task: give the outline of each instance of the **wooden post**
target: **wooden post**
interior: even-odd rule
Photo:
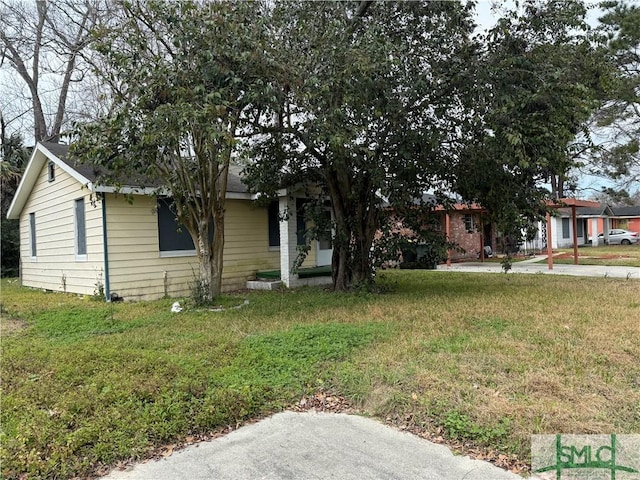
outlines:
[[[484,231],[482,231],[480,233],[480,256],[481,262],[484,262],[485,261],[484,242]],[[484,230],[484,225],[482,225],[483,230]]]
[[[549,212],[546,213],[547,231],[547,241],[548,269],[551,270],[553,269],[553,261],[552,240],[552,236],[551,217]]]
[[[572,234],[573,240],[574,261],[574,265],[578,265],[578,256],[577,233],[577,223],[576,206],[572,204],[571,209],[572,214],[573,236]]]

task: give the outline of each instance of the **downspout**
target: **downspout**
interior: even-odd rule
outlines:
[[[104,289],[105,301],[110,302],[111,300],[109,276],[108,248],[107,230],[106,199],[106,193],[101,193],[102,215],[103,241],[104,263],[104,270],[105,274]]]

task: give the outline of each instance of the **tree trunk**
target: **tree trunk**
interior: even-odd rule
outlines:
[[[213,246],[212,244],[213,253],[211,265],[211,279],[209,285],[209,289],[212,300],[221,293],[223,265],[224,237],[224,210],[222,211],[216,211],[214,214],[214,225]]]

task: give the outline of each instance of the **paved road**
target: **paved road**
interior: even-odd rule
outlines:
[[[542,263],[537,263],[542,260],[546,260],[547,256],[541,256],[520,262],[516,262],[512,264],[512,269],[508,274],[516,274],[520,273],[531,274],[549,274],[577,276],[622,278],[631,279],[640,279],[640,267],[604,266],[553,264],[553,270],[549,270],[546,261]],[[489,273],[502,273],[502,268],[500,263],[492,262],[466,262],[462,263],[454,263],[450,266],[444,265],[438,265],[438,271],[484,272]]]
[[[283,412],[210,441],[191,446],[164,459],[137,465],[129,471],[112,471],[104,480],[231,480],[257,479],[310,480],[322,479],[357,480],[388,479],[455,480],[523,480],[518,475],[502,470],[488,463],[462,456],[454,456],[447,447],[435,444],[405,432],[401,432],[370,419],[354,415],[308,412],[303,413]]]

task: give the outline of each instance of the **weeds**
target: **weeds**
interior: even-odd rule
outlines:
[[[380,286],[385,293],[336,294],[312,288],[224,296],[216,301],[233,306],[250,299],[246,307],[216,313],[188,308],[179,315],[169,313],[173,298],[150,302],[106,304],[89,302],[74,295],[38,292],[3,281],[2,315],[24,322],[24,328],[3,336],[0,452],[3,478],[68,478],[89,476],[97,466],[132,458],[146,458],[158,447],[280,410],[319,387],[331,389],[349,398],[368,413],[388,418],[411,418],[417,425],[462,443],[514,454],[527,462],[530,434],[580,431],[628,433],[640,431],[639,346],[637,341],[638,281],[520,274],[508,282],[490,275],[387,270]]]

